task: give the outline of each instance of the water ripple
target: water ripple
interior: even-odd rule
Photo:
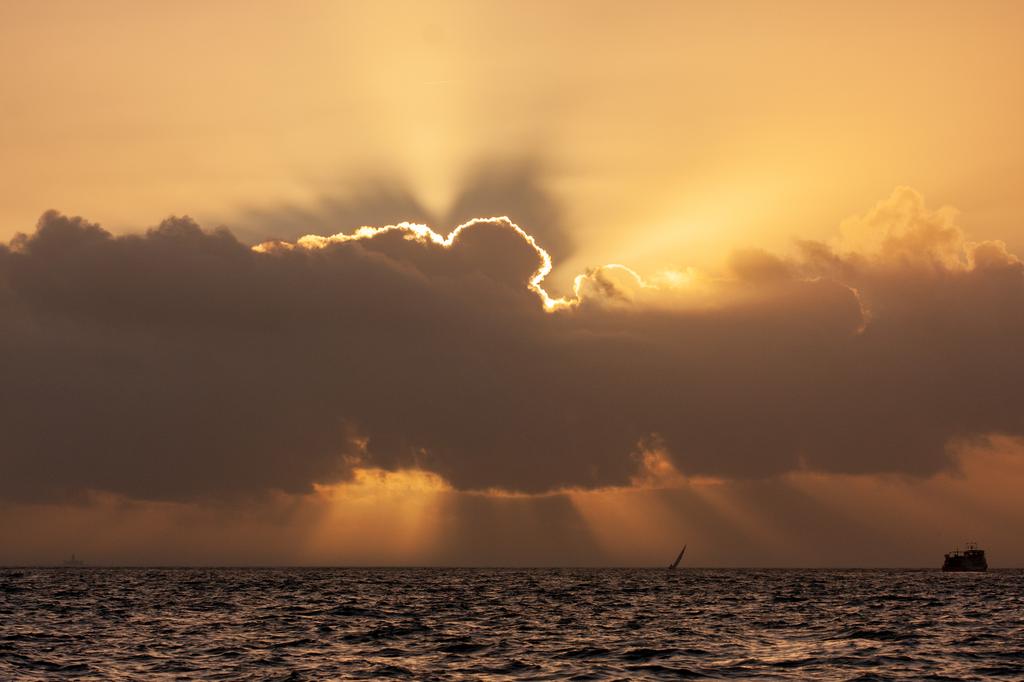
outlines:
[[[634,570],[341,569],[0,569],[0,679],[151,679],[298,680],[333,678],[376,679],[747,679],[858,680],[1024,679],[1024,571],[997,571],[973,575],[945,574],[935,571]]]

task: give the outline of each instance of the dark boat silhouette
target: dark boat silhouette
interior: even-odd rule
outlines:
[[[680,562],[686,550],[686,544],[684,546],[677,557],[676,557],[675,561],[670,564],[667,568],[670,570],[676,569]]]
[[[70,559],[64,561],[63,564],[64,567],[83,567],[85,562],[80,559],[77,559],[73,552]]]
[[[979,549],[976,543],[968,543],[964,552],[957,549],[950,553],[945,554],[942,570],[948,572],[982,572],[987,571],[988,566],[984,550]]]

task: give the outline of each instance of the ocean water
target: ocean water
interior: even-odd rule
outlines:
[[[1024,679],[1024,571],[994,571],[984,574],[946,574],[936,571],[722,570],[536,569],[0,569],[0,679],[159,679],[290,680],[407,678],[412,679],[858,679]]]

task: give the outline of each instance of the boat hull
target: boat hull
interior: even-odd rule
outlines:
[[[943,565],[942,570],[946,572],[986,572],[988,567],[983,551],[976,550],[965,554],[959,554],[947,555]]]
[[[963,566],[959,565],[953,566],[948,566],[944,565],[942,569],[945,572],[987,572],[987,566]]]

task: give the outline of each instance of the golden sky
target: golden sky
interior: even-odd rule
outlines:
[[[45,562],[75,550],[100,563],[659,564],[689,538],[700,565],[926,565],[954,543],[977,539],[995,550],[993,565],[1024,562],[1019,546],[1022,420],[1024,249],[1024,5],[1016,2],[786,3],[185,2],[161,4],[110,1],[0,4],[0,421],[5,479],[0,488],[0,563]]]
[[[614,260],[642,269],[708,264],[736,245],[785,248],[794,237],[825,238],[842,218],[859,212],[898,185],[910,185],[938,204],[952,204],[970,216],[969,231],[980,238],[998,237],[1024,252],[1024,229],[1020,224],[1024,103],[1023,8],[1017,2],[786,3],[420,3],[165,3],[4,3],[0,25],[0,238],[31,229],[46,208],[86,216],[117,232],[152,226],[168,215],[187,213],[205,224],[240,225],[249,211],[290,205],[314,209],[323,197],[350,196],[358,184],[379,180],[403,187],[435,214],[443,216],[468,177],[483,168],[526,159],[537,166],[544,189],[556,199],[577,247],[564,272]],[[397,207],[385,223],[418,218]]]

